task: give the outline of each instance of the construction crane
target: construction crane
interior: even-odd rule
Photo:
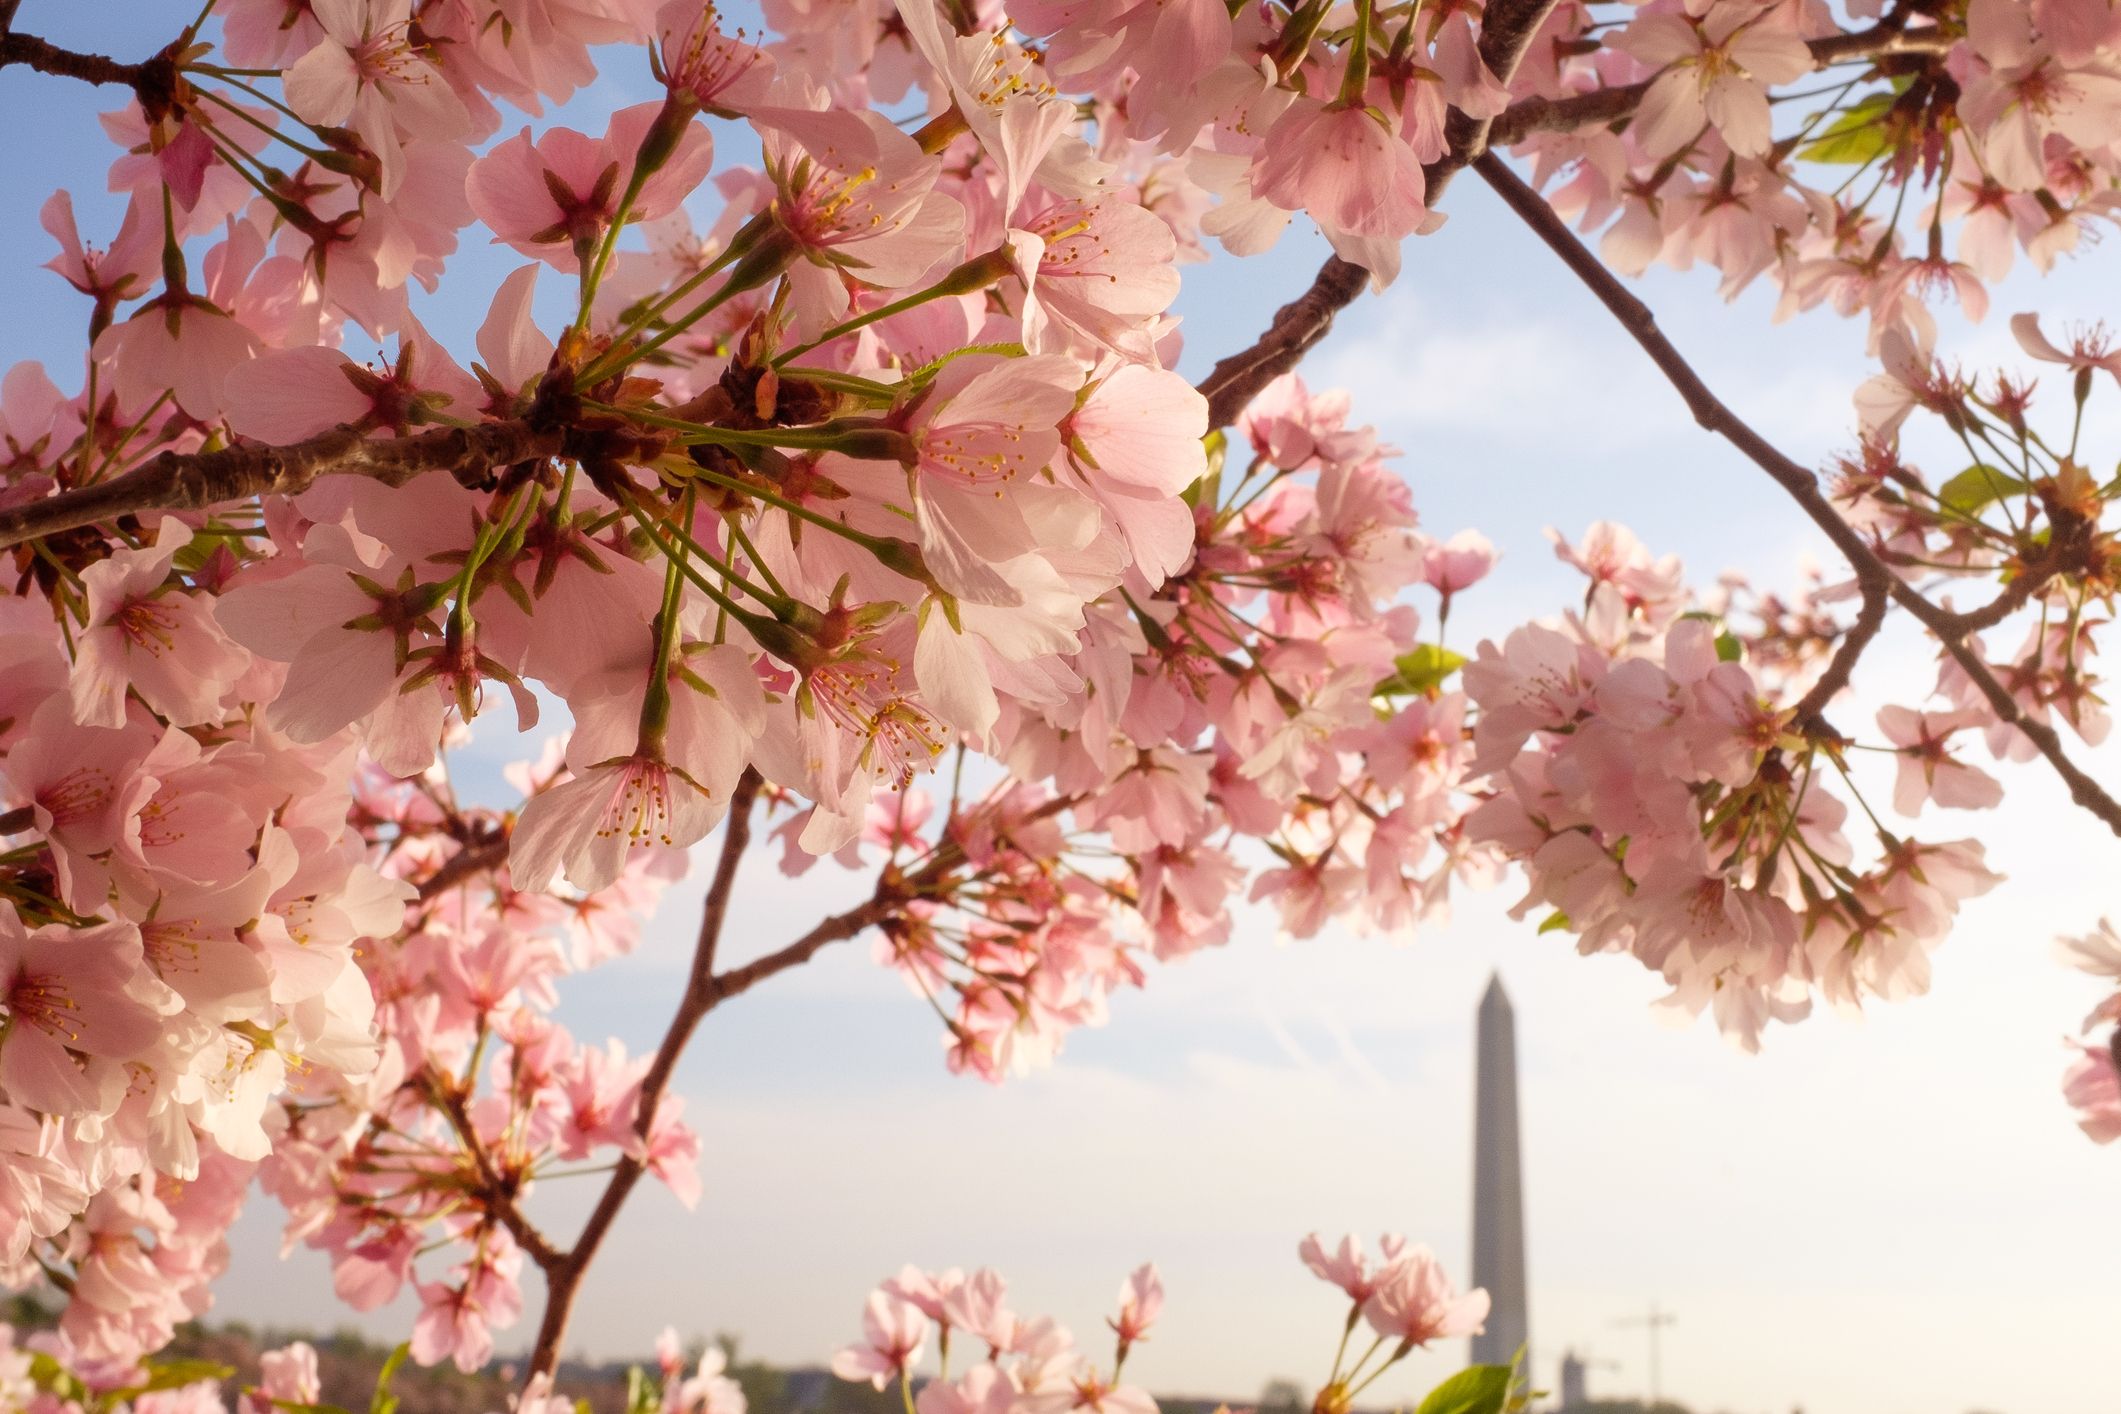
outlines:
[[[1676,1315],[1661,1310],[1654,1300],[1645,1315],[1620,1319],[1613,1323],[1618,1327],[1645,1327],[1648,1337],[1650,1403],[1653,1409],[1661,1403],[1661,1330],[1676,1323]]]

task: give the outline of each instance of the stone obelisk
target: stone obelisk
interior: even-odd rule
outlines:
[[[1497,974],[1492,979],[1479,1005],[1477,1031],[1473,1226],[1471,1284],[1488,1290],[1492,1302],[1484,1333],[1471,1339],[1470,1358],[1475,1364],[1508,1364],[1528,1339],[1526,1265],[1513,1010]]]

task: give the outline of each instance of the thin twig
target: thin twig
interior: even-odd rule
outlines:
[[[506,862],[509,850],[509,837],[505,832],[491,837],[468,842],[416,887],[419,902],[427,902],[461,882]]]
[[[1682,396],[1699,425],[1725,439],[1782,486],[1851,564],[1861,581],[1880,576],[1892,598],[1928,629],[1985,699],[1997,717],[2024,733],[2069,787],[2072,799],[2121,837],[2121,804],[2069,757],[2052,726],[2029,717],[1959,630],[1955,615],[1942,609],[1890,571],[1868,542],[1836,512],[1819,488],[1815,474],[1784,455],[1721,401],[1657,327],[1653,315],[1572,232],[1539,193],[1517,176],[1497,155],[1488,152],[1473,164],[1477,172],[1603,303]]]
[[[1209,401],[1211,428],[1225,427],[1270,381],[1291,369],[1330,332],[1335,315],[1361,295],[1368,272],[1336,255],[1326,261],[1305,291],[1276,312],[1267,329],[1251,345],[1220,360],[1197,388]],[[1425,167],[1425,201],[1433,208],[1456,173],[1494,147],[1511,146],[1538,131],[1571,129],[1611,122],[1632,114],[1649,88],[1646,83],[1599,90],[1567,99],[1531,98],[1512,105],[1494,120],[1476,120],[1453,108],[1447,120],[1445,155]],[[1554,5],[1554,0],[1491,0],[1485,11],[1479,51],[1489,67],[1506,86]],[[1881,25],[1859,33],[1831,36],[1809,44],[1817,65],[1891,54],[1942,54],[1954,42],[1934,28],[1907,33],[1894,25]]]
[[[2024,565],[2017,575],[1986,604],[1952,616],[1952,623],[1961,635],[1978,632],[2001,622],[2023,607],[2053,579],[2063,574],[2088,568],[2088,559],[2096,553],[2095,524],[2080,514],[2060,513],[2052,504],[2049,508],[2051,525],[2048,543],[2037,559]]]
[[[487,1209],[497,1215],[517,1243],[541,1270],[550,1271],[566,1258],[521,1211],[515,1200],[519,1180],[502,1174],[477,1133],[464,1097],[450,1077],[429,1071],[426,1087],[432,1099],[445,1113],[475,1168]]]
[[[826,919],[793,943],[743,966],[715,975],[710,986],[715,1005],[743,992],[774,975],[805,962],[829,944],[854,937],[868,927],[888,917],[902,907],[902,899],[880,894],[851,910]]]

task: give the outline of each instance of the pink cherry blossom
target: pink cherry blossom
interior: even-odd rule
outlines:
[[[139,933],[130,923],[114,923],[83,930],[58,926],[26,931],[13,908],[0,903],[0,989],[11,1024],[0,1042],[0,1081],[15,1101],[53,1115],[96,1115],[113,1107],[126,1082],[118,1063],[143,1053],[161,1032],[161,1022],[153,1011],[127,994],[141,964]]]
[[[1376,1290],[1363,1304],[1363,1316],[1380,1336],[1417,1346],[1437,1340],[1480,1333],[1490,1306],[1488,1292],[1477,1288],[1460,1296],[1455,1290],[1426,1246],[1415,1245],[1394,1257],[1379,1275]]]
[[[1121,1288],[1119,1299],[1119,1315],[1110,1321],[1123,1347],[1145,1339],[1147,1332],[1161,1313],[1164,1295],[1161,1279],[1153,1263],[1147,1263],[1133,1272]]]
[[[834,1356],[830,1367],[837,1377],[851,1381],[866,1380],[881,1390],[891,1379],[902,1376],[918,1359],[927,1333],[928,1319],[911,1302],[879,1291],[870,1295],[863,1314],[863,1343],[846,1347]]]
[[[412,40],[412,0],[314,0],[308,10],[325,33],[318,43],[286,70],[285,87],[289,106],[303,119],[320,124],[353,126],[380,163],[379,196],[393,198],[404,179],[405,161],[399,135],[401,129],[429,139],[452,139],[468,133],[472,120],[448,83]]]
[[[125,697],[129,690],[175,726],[194,726],[218,719],[224,697],[250,665],[250,657],[223,634],[207,598],[167,582],[174,558],[191,540],[191,531],[173,518],[163,518],[153,549],[125,551],[89,568],[82,577],[88,592],[88,626],[78,639],[71,687],[76,719],[89,726],[119,727],[125,723]]]
[[[663,108],[650,102],[617,111],[601,140],[566,127],[550,128],[533,141],[529,128],[492,148],[472,166],[465,189],[474,213],[493,231],[495,240],[564,272],[578,270],[582,252],[595,246],[618,215],[618,204],[644,142]],[[706,175],[713,162],[712,140],[706,127],[689,123],[664,163],[647,177],[628,214],[631,220],[647,222],[670,212]]]

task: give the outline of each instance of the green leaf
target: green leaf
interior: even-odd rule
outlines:
[[[1418,1407],[1415,1414],[1500,1414],[1507,1404],[1514,1380],[1514,1372],[1510,1366],[1485,1365],[1470,1367],[1449,1378],[1433,1389]]]
[[[909,374],[905,381],[908,388],[920,388],[930,382],[954,359],[968,355],[997,354],[1006,357],[1024,357],[1026,351],[1020,342],[998,342],[972,345],[946,353]]]
[[[1439,645],[1423,644],[1395,659],[1397,671],[1374,688],[1373,695],[1423,695],[1439,687],[1467,661],[1464,656]]]
[[[1557,931],[1569,931],[1572,925],[1566,914],[1557,910],[1549,915],[1539,926],[1536,932],[1541,935]]]
[[[142,1392],[170,1390],[205,1381],[222,1382],[232,1378],[235,1373],[233,1367],[215,1361],[200,1359],[182,1359],[149,1364],[147,1380],[138,1387]]]
[[[392,1380],[409,1355],[410,1350],[409,1343],[401,1343],[389,1355],[378,1374],[377,1381],[370,1405],[370,1414],[393,1414],[399,1402],[389,1391]]]
[[[1845,110],[1814,140],[1801,147],[1798,154],[1803,159],[1824,164],[1862,165],[1884,154],[1888,148],[1888,131],[1884,119],[1894,100],[1894,95],[1881,92],[1872,94]]]
[[[1937,498],[1945,507],[1970,517],[2005,496],[2025,492],[2029,485],[2024,479],[2001,469],[1976,462],[1947,481],[1937,491]]]
[[[626,1407],[630,1414],[646,1414],[660,1407],[661,1401],[659,1393],[650,1383],[646,1372],[639,1366],[630,1366],[627,1373]]]
[[[1222,429],[1212,429],[1203,440],[1207,470],[1181,493],[1181,499],[1190,507],[1197,509],[1205,504],[1212,508],[1220,502],[1221,472],[1228,450],[1227,433]]]
[[[1721,662],[1737,662],[1742,658],[1743,650],[1740,640],[1733,634],[1727,630],[1718,635],[1714,641],[1717,658]]]
[[[148,1364],[144,1381],[126,1387],[106,1392],[99,1400],[104,1407],[133,1401],[145,1393],[172,1390],[206,1381],[217,1385],[234,1376],[233,1367],[218,1362],[196,1359],[180,1359]]]
[[[30,1373],[33,1384],[38,1388],[53,1393],[70,1402],[85,1403],[88,1397],[85,1386],[52,1356],[43,1352],[30,1352]]]

